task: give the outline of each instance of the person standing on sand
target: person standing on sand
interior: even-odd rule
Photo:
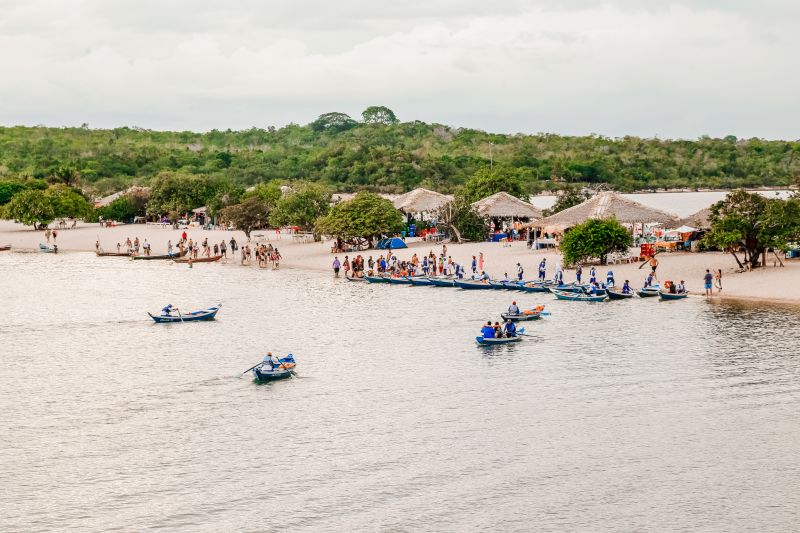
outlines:
[[[712,283],[713,277],[708,268],[704,276],[704,280],[705,296],[707,297],[712,296]]]
[[[54,229],[52,232],[53,241],[54,243],[56,242],[58,233],[57,230]]]
[[[220,252],[222,256],[223,257],[227,259],[227,246],[224,239],[222,239],[222,240],[219,246],[220,246]]]
[[[523,279],[524,270],[520,263],[517,263],[517,277],[518,281],[522,281]]]
[[[485,264],[483,252],[479,252],[478,269],[483,272],[484,270],[484,264]]]
[[[721,283],[722,277],[722,273],[721,269],[718,269],[716,274],[715,277],[715,284],[719,292],[721,293],[722,289],[722,281]]]
[[[46,240],[47,244],[48,243],[50,242],[50,238],[52,233],[49,227],[47,227],[44,233]]]
[[[579,264],[576,268],[576,281],[579,285],[581,282],[582,270],[582,266]]]

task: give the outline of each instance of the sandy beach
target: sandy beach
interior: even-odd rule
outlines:
[[[738,299],[800,305],[800,260],[784,260],[785,268],[773,267],[773,261],[768,257],[768,268],[746,273],[736,273],[737,266],[731,255],[716,252],[696,253],[659,253],[658,277],[662,280],[669,279],[676,281],[685,280],[687,287],[694,297],[703,297],[703,276],[707,268],[714,272],[719,268],[723,271],[723,292],[714,291],[714,299]],[[155,225],[121,225],[110,228],[102,228],[97,224],[80,223],[76,229],[59,230],[57,240],[60,253],[93,252],[97,239],[106,251],[115,251],[117,243],[123,244],[127,238],[145,240],[151,244],[153,254],[166,253],[167,240],[178,241],[183,230],[166,229]],[[527,248],[523,241],[508,246],[493,242],[458,244],[447,243],[448,254],[469,268],[472,256],[483,252],[486,272],[493,278],[501,278],[507,272],[510,277],[515,277],[517,262],[523,266],[526,280],[537,277],[537,267],[542,258],[547,258],[548,277],[552,277],[554,268],[560,260],[560,254],[556,250],[534,251]],[[251,236],[253,241],[268,242],[278,247],[283,258],[280,267],[319,271],[330,271],[334,255],[330,253],[331,242],[305,243],[297,242],[292,235],[279,234],[272,230],[257,230]],[[39,243],[45,243],[44,232],[7,221],[0,221],[0,246],[11,244],[13,252],[37,251]],[[640,263],[597,266],[598,278],[604,280],[608,269],[613,270],[618,284],[628,278],[633,287],[641,287],[650,267],[639,268]],[[217,243],[235,238],[240,245],[248,241],[242,231],[186,229],[189,238],[201,241],[207,237],[210,243]],[[393,251],[400,260],[411,258],[414,253],[420,256],[432,250],[438,255],[443,244],[422,242],[418,239],[407,239],[408,248]],[[226,268],[242,268],[237,257],[221,264]],[[370,256],[376,259],[384,252],[380,250],[369,250],[361,254],[366,258]],[[566,269],[564,275],[565,282],[574,280],[574,270]],[[588,278],[588,268],[584,268],[584,278]],[[341,261],[345,254],[338,254]]]

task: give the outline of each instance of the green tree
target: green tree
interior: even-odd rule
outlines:
[[[0,206],[7,204],[12,198],[16,194],[24,190],[31,189],[37,189],[42,190],[47,188],[47,184],[41,180],[28,180],[13,179],[9,180],[0,180]]]
[[[483,167],[476,172],[464,185],[462,193],[470,203],[475,202],[499,192],[504,192],[521,199],[528,201],[528,195],[522,182],[506,169],[495,167],[493,170],[487,167]]]
[[[283,195],[280,181],[270,181],[268,182],[257,184],[253,189],[244,193],[243,198],[257,197],[274,207],[282,196]]]
[[[382,124],[384,125],[395,124],[399,122],[394,112],[387,107],[381,106],[369,106],[362,113],[363,122],[369,124]]]
[[[36,229],[52,222],[56,217],[52,199],[45,191],[39,190],[25,190],[15,195],[9,203],[2,208],[2,212],[3,218],[10,219],[25,225],[31,225]]]
[[[437,214],[437,223],[450,231],[457,243],[468,241],[483,241],[486,237],[489,228],[484,218],[479,215],[469,201],[462,194],[457,194],[452,201],[445,204],[440,208]]]
[[[177,216],[208,204],[217,194],[220,190],[228,186],[229,182],[221,178],[202,175],[170,172],[160,172],[151,182],[150,199],[148,203],[148,213],[158,215],[167,213],[173,216]]]
[[[63,184],[58,184],[51,187],[44,192],[51,202],[55,218],[85,218],[91,214],[93,207],[87,199],[70,186]]]
[[[627,252],[632,243],[631,233],[615,219],[591,219],[574,227],[566,233],[561,242],[560,247],[566,264],[571,265],[585,261],[591,258],[597,258],[605,266],[608,254],[615,252]]]
[[[556,201],[551,208],[543,210],[543,216],[547,217],[566,209],[582,203],[591,197],[591,194],[583,191],[580,187],[567,187],[559,192],[557,196]]]
[[[353,199],[339,203],[333,206],[328,214],[317,221],[316,227],[317,233],[332,235],[347,238],[365,238],[372,244],[375,237],[382,234],[392,234],[400,231],[404,225],[403,216],[389,201],[375,194],[362,192],[356,195]]]
[[[329,112],[321,115],[309,125],[316,132],[328,132],[335,133],[345,131],[358,125],[358,123],[345,113],[335,112]]]
[[[267,202],[256,196],[252,196],[245,199],[240,203],[221,209],[218,215],[219,219],[224,223],[230,223],[238,229],[244,232],[249,240],[251,232],[255,229],[263,228],[267,226],[272,206]]]
[[[330,190],[322,185],[310,183],[304,183],[299,185],[295,185],[292,191],[282,196],[277,202],[270,216],[270,223],[275,226],[296,225],[307,231],[313,229],[316,222],[319,218],[325,216],[330,211],[331,195]]]

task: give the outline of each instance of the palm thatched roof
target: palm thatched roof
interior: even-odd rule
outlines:
[[[707,207],[678,221],[675,225],[679,226],[683,225],[690,226],[700,229],[710,229],[711,225],[710,217],[711,215],[711,211],[710,207]]]
[[[531,204],[513,196],[505,192],[499,192],[488,197],[473,203],[472,205],[479,215],[486,217],[509,218],[527,218],[536,219],[541,218],[542,214],[540,210]]]
[[[615,218],[622,223],[659,223],[667,225],[674,224],[677,220],[676,216],[657,209],[651,208],[622,196],[614,192],[601,192],[581,204],[571,207],[533,223],[532,227],[543,228],[549,232],[559,232],[584,222],[589,219],[598,219]]]
[[[417,188],[398,197],[393,200],[393,204],[397,209],[406,213],[429,213],[435,211],[452,199],[448,196],[422,188]]]

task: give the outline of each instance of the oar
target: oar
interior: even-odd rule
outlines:
[[[182,317],[182,315],[179,309],[177,307],[176,309],[177,313],[178,311],[179,317],[182,323],[184,323],[184,321]]]
[[[263,361],[262,361],[250,368],[241,373],[239,376],[240,377],[245,374],[262,365],[263,365]]]

